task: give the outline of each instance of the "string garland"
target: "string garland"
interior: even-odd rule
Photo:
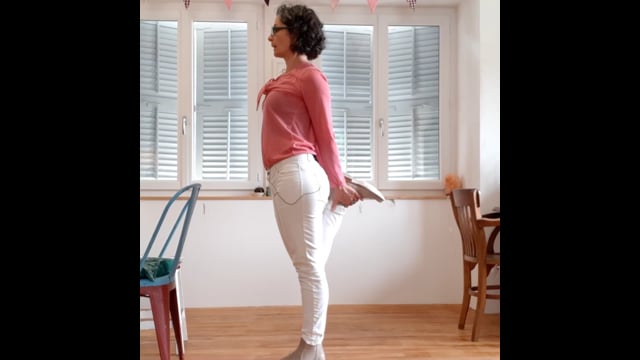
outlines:
[[[367,0],[368,5],[370,9],[371,13],[374,13],[376,7],[379,0]],[[415,8],[417,0],[406,0],[410,8],[415,11]],[[330,0],[330,4],[333,11],[338,6],[339,0]],[[227,9],[231,10],[232,6],[232,0],[224,0],[225,6],[226,4]],[[185,9],[188,9],[190,4],[191,0],[182,0],[184,3]],[[270,0],[264,0],[265,5],[269,7]]]

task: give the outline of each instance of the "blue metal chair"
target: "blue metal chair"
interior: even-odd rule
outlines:
[[[168,201],[157,223],[156,227],[143,255],[140,260],[140,296],[149,298],[161,360],[170,360],[170,321],[173,326],[180,359],[184,360],[184,350],[176,284],[176,272],[181,264],[181,256],[192,216],[201,186],[198,182],[184,187],[176,192]],[[156,242],[160,233],[163,236],[168,232],[167,236],[163,243]],[[166,254],[170,246],[176,251],[172,254]]]

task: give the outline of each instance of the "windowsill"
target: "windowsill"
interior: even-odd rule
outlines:
[[[386,200],[440,200],[448,198],[442,191],[427,191],[410,192],[390,191],[388,192],[384,192]],[[198,197],[199,200],[271,200],[272,196],[256,195],[252,193],[246,194],[208,194],[201,192]],[[172,196],[169,194],[140,194],[140,201],[167,200]]]
[[[269,196],[258,196],[250,194],[251,195],[199,195],[197,200],[269,200],[272,198]],[[140,200],[168,200],[171,196],[163,195],[140,195]]]

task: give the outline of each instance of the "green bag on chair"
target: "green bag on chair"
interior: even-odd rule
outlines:
[[[172,268],[174,260],[173,259],[153,257],[146,258],[146,260],[140,273],[140,279],[148,279],[152,281],[159,277],[163,276],[168,275]]]

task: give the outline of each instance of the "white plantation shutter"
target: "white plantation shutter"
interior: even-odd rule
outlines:
[[[333,123],[341,160],[343,171],[359,179],[369,179],[373,178],[372,169],[373,144],[372,137],[372,95],[373,91],[372,56],[372,36],[373,28],[369,26],[343,26],[325,25],[326,47],[321,56],[322,69],[327,77],[331,91]]]
[[[177,26],[175,22],[161,21],[140,21],[140,179],[177,179],[178,152],[177,145]]]
[[[196,47],[196,101],[195,105],[196,121],[195,178],[206,180],[247,180],[249,175],[249,134],[247,104],[248,83],[247,74],[247,25],[238,23],[212,23],[195,23]]]
[[[265,79],[275,74],[282,59],[265,59],[264,55],[271,52],[267,38],[272,24],[262,19],[260,4],[242,4],[230,14],[222,4],[202,4],[198,11],[186,14],[183,8],[159,2],[146,2],[141,8],[140,35],[140,191],[165,191],[193,181],[202,182],[204,191],[243,191],[266,185],[260,153],[260,110],[255,110],[255,98]],[[328,79],[332,100],[332,118],[343,170],[356,178],[369,181],[384,191],[407,191],[413,194],[441,190],[443,175],[455,169],[457,155],[454,147],[455,103],[449,99],[456,93],[455,74],[456,60],[452,54],[457,45],[450,29],[455,29],[456,11],[416,9],[408,14],[395,8],[378,9],[375,14],[362,15],[357,12],[335,12],[327,6],[322,12],[327,46],[316,62]]]
[[[388,67],[388,179],[393,180],[439,179],[440,175],[439,80],[439,26],[401,26],[399,27],[389,27],[388,38]]]

